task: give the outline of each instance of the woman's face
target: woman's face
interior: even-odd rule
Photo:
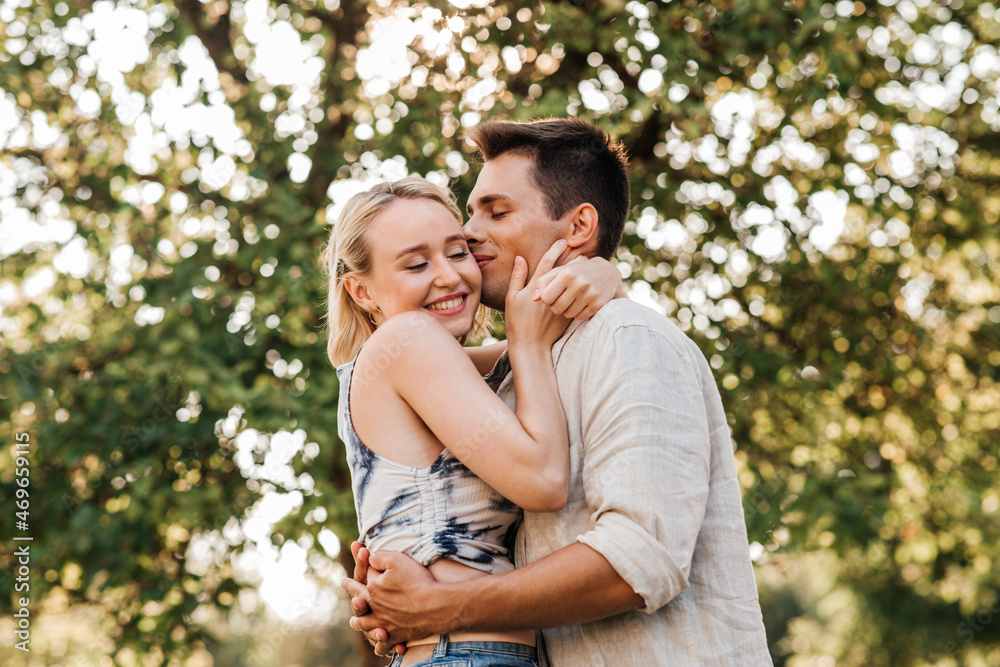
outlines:
[[[460,224],[446,207],[433,200],[399,198],[376,217],[367,233],[367,241],[372,252],[371,273],[360,280],[373,306],[377,306],[386,319],[402,312],[420,310],[430,313],[455,337],[463,336],[471,329],[479,303],[481,287],[481,274],[475,260],[470,253]]]

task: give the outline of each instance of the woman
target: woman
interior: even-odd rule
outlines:
[[[513,570],[507,546],[520,519],[521,510],[554,511],[564,506],[568,489],[568,445],[565,418],[559,398],[550,349],[569,322],[534,300],[534,287],[525,290],[527,268],[524,259],[517,257],[506,302],[508,350],[515,381],[516,415],[491,390],[481,378],[503,350],[503,345],[466,351],[460,344],[482,320],[479,304],[481,277],[461,230],[461,215],[450,193],[419,177],[379,185],[350,199],[335,226],[323,260],[330,272],[329,355],[341,379],[339,430],[347,449],[361,538],[367,548],[402,551],[428,567],[437,579],[457,580]],[[488,632],[434,636],[412,642],[392,665],[434,665],[445,650],[471,652],[479,665],[535,665],[534,632]],[[554,266],[566,245],[560,241],[544,255],[536,270],[539,276]]]

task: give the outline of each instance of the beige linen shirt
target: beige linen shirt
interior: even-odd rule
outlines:
[[[664,316],[624,298],[610,302],[588,321],[573,324],[553,348],[558,385],[568,422],[570,441],[570,487],[567,505],[561,512],[526,513],[516,541],[515,560],[519,566],[530,563],[578,540],[601,553],[646,604],[640,610],[581,625],[542,630],[549,663],[555,667],[599,666],[622,667],[645,665],[684,666],[771,665],[751,562],[730,434],[720,396],[709,367],[699,348]],[[499,383],[498,393],[513,409],[514,393],[511,376],[499,364],[489,379]]]

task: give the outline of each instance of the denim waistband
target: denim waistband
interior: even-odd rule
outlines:
[[[425,660],[421,660],[412,666],[437,664],[437,661],[451,657],[471,660],[470,664],[485,664],[483,660],[491,662],[490,655],[501,656],[518,663],[537,665],[537,652],[536,647],[511,642],[493,641],[480,641],[450,642],[447,634],[442,634],[432,656]],[[392,661],[389,667],[396,667],[402,663],[405,654],[397,654]]]
[[[537,654],[536,647],[517,643],[484,641],[482,642],[449,642],[446,649],[448,654],[463,652],[471,652],[488,653],[490,652],[524,656],[534,658]]]

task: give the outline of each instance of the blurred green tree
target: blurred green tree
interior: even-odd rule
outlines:
[[[476,177],[461,130],[487,118],[588,117],[622,138],[632,155],[634,208],[618,258],[635,297],[663,310],[699,342],[717,371],[732,424],[753,551],[758,564],[803,562],[809,552],[826,555],[831,585],[809,609],[765,590],[765,612],[777,662],[856,665],[995,664],[1000,658],[997,458],[1000,439],[1000,55],[1000,12],[992,3],[963,0],[641,2],[361,2],[356,0],[111,2],[3,0],[0,4],[0,299],[3,307],[0,390],[11,415],[0,427],[0,442],[26,431],[31,437],[32,596],[57,592],[104,610],[122,665],[136,652],[169,661],[213,643],[206,619],[229,613],[248,581],[233,558],[258,544],[299,543],[320,577],[337,547],[317,544],[327,528],[346,546],[356,531],[348,476],[335,426],[337,384],[321,340],[325,282],[315,263],[339,205],[366,180],[419,173],[453,186],[463,201]],[[271,531],[251,518],[266,494],[280,494],[290,509]],[[0,599],[13,599],[12,557],[3,550]],[[13,489],[13,449],[0,450],[0,482]],[[13,512],[3,513],[0,533],[16,535]]]

